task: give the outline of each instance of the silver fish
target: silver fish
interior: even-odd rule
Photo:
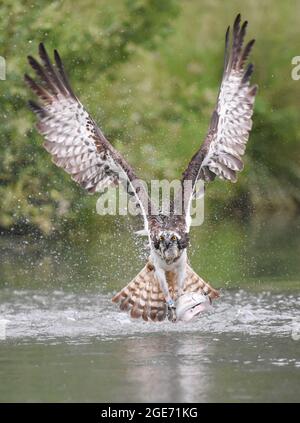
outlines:
[[[210,310],[212,307],[210,298],[206,295],[199,293],[192,292],[188,292],[180,296],[176,302],[176,312],[177,320],[179,320],[187,322],[198,316],[203,313]]]

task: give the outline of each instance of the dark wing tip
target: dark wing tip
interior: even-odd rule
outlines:
[[[59,70],[61,74],[61,76],[65,77],[67,75],[65,75],[63,63],[61,58],[57,50],[58,49],[54,49],[54,57],[56,65]]]
[[[54,56],[55,60],[59,62],[60,63],[62,63],[59,53],[58,53],[57,49],[54,49]]]
[[[33,100],[29,100],[27,103],[28,107],[36,114],[40,117],[42,118],[46,116],[47,113],[46,112],[41,106],[34,101]]]
[[[241,13],[239,12],[236,17],[234,23],[234,24],[238,24],[236,23],[240,22],[241,18]]]
[[[44,61],[42,62],[46,62],[50,61],[47,51],[44,44],[41,42],[40,41],[38,49],[40,58]]]
[[[226,72],[227,64],[228,66],[229,56],[229,44],[230,30],[230,26],[228,26],[226,31],[225,38],[225,44],[224,61],[224,73]]]
[[[235,32],[238,28],[241,20],[241,15],[239,12],[235,19],[233,27],[233,28]]]
[[[50,58],[46,49],[43,43],[39,43],[39,55],[48,73],[52,74],[52,78],[55,74],[55,72],[53,69]]]
[[[240,58],[239,65],[241,67],[242,67],[248,58],[249,55],[255,42],[255,39],[251,39],[246,45],[242,54]]]
[[[254,69],[254,65],[251,63],[249,63],[243,76],[242,80],[242,84],[244,84],[248,82],[252,74]]]
[[[39,45],[38,50],[39,48],[39,54],[42,55],[47,55],[47,52],[45,46],[43,42],[40,42]]]
[[[74,98],[76,98],[76,97],[67,77],[62,60],[57,50],[55,48],[54,50],[54,56],[55,62],[61,78],[63,82],[65,87],[70,95]]]
[[[246,20],[245,20],[242,25],[240,31],[240,39],[242,43],[244,37],[246,33],[246,30],[248,25],[248,21]]]
[[[225,34],[225,48],[227,51],[229,42],[230,34],[230,26],[228,26]]]
[[[33,69],[36,69],[39,64],[35,58],[33,56],[29,55],[27,57],[28,62]]]
[[[29,76],[26,72],[23,77],[24,77],[24,81],[26,81],[29,77]]]
[[[34,81],[26,72],[24,75],[24,80],[31,88],[31,86]]]
[[[37,106],[38,108],[38,104],[32,100],[29,100],[27,103],[30,108],[34,110]]]

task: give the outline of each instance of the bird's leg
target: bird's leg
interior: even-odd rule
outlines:
[[[162,290],[165,297],[166,302],[168,306],[168,308],[171,314],[172,321],[176,321],[176,309],[175,304],[172,298],[171,298],[165,273],[165,271],[161,269],[156,268],[155,274],[160,284]]]
[[[184,292],[184,285],[186,277],[186,266],[184,265],[179,268],[177,274],[177,279],[178,297],[180,297]]]
[[[162,290],[165,297],[165,299],[168,305],[173,303],[174,305],[174,302],[171,297],[170,294],[166,277],[165,272],[164,270],[157,268],[156,269],[155,273],[160,285],[160,286]]]

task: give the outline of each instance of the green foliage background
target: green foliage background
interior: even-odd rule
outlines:
[[[42,140],[34,128],[34,118],[26,105],[30,95],[23,81],[23,73],[30,71],[26,59],[27,54],[36,55],[38,43],[44,41],[49,51],[57,47],[61,55],[75,91],[116,148],[123,153],[142,179],[161,178],[178,178],[205,135],[216,98],[222,69],[224,32],[239,11],[249,21],[248,38],[257,38],[252,58],[255,65],[254,81],[259,84],[259,93],[256,104],[253,129],[245,158],[246,166],[236,186],[217,181],[209,187],[206,203],[211,213],[243,215],[280,213],[291,217],[299,212],[300,199],[299,188],[300,129],[299,120],[300,82],[291,79],[292,57],[300,55],[300,1],[254,0],[241,5],[239,1],[205,0],[102,0],[38,2],[7,0],[1,4],[0,55],[6,59],[7,79],[0,82],[0,116],[1,120],[0,143],[0,195],[1,201],[0,224],[1,230],[19,232],[37,229],[46,235],[55,232],[64,233],[79,226],[87,229],[100,219],[95,212],[95,198],[85,195],[64,172],[53,165],[48,154],[42,147]]]

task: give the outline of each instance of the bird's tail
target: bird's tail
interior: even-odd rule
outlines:
[[[155,268],[149,261],[145,266],[132,281],[113,297],[112,301],[116,303],[120,302],[120,309],[129,312],[132,318],[142,318],[146,321],[150,320],[155,321],[162,321],[167,317],[168,310],[164,295],[162,291],[159,283],[155,276]],[[184,288],[184,292],[198,292],[206,294],[212,299],[219,297],[218,291],[213,288],[195,273],[189,265],[187,265],[186,278]],[[175,302],[177,298],[177,287],[175,275],[171,272],[166,272],[170,295]]]

